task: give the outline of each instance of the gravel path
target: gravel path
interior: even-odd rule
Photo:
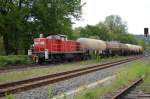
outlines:
[[[63,92],[65,92],[69,90],[72,90],[78,87],[84,86],[85,84],[89,84],[96,81],[100,80],[106,77],[114,75],[117,71],[118,69],[124,66],[128,66],[126,65],[130,64],[134,62],[132,62],[124,64],[109,68],[95,72],[88,74],[78,77],[76,77],[72,79],[63,81],[50,85],[49,85],[42,87],[26,91],[27,92],[22,92],[14,95],[15,99],[51,99],[48,97],[51,97],[59,94],[63,94]],[[146,58],[142,59],[136,61],[138,62],[147,62],[148,59]]]

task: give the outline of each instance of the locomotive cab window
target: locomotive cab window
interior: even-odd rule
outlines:
[[[49,39],[53,39],[57,40],[66,41],[67,40],[67,36],[65,35],[53,35],[46,37]]]

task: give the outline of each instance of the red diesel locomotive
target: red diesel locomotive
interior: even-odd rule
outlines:
[[[85,56],[87,56],[85,52],[80,50],[80,44],[77,42],[72,40],[68,40],[66,36],[64,35],[52,35],[45,38],[41,37],[40,38],[36,38],[34,39],[34,43],[31,49],[29,50],[28,51],[29,56],[33,58],[31,59],[34,60],[36,62],[40,63],[40,64],[45,61],[53,62],[60,61],[65,61],[78,60],[86,58]]]

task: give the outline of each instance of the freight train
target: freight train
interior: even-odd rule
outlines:
[[[96,39],[86,38],[80,38],[75,41],[73,40],[68,40],[66,35],[52,35],[45,38],[43,37],[36,38],[35,37],[33,46],[28,50],[28,54],[32,59],[34,61],[40,64],[47,61],[50,62],[61,62],[77,60],[83,60],[90,59],[92,55],[94,55],[98,57],[101,56],[101,57],[105,57],[117,55],[134,55],[141,54],[143,53],[143,49],[142,46],[130,44],[125,44],[114,41],[105,41]]]

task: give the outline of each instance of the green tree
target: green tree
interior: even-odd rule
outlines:
[[[142,47],[145,48],[147,47],[146,41],[142,40],[138,40],[138,45],[144,46]],[[148,44],[148,46],[149,46],[149,45]]]
[[[137,44],[137,40],[135,39],[134,35],[127,33],[125,34],[121,34],[117,35],[117,40],[123,43]]]
[[[46,36],[50,34],[57,34],[59,33],[64,34],[68,33],[72,31],[72,18],[79,19],[81,16],[81,10],[82,6],[81,4],[81,0],[48,0],[37,0],[33,5],[33,12],[34,20],[37,20],[39,23],[39,31],[44,33],[45,35]]]
[[[113,38],[109,32],[109,30],[107,26],[102,22],[99,22],[96,26],[99,30],[100,31],[96,34],[98,35],[100,39],[105,40],[111,40]]]
[[[0,3],[0,32],[3,37],[4,46],[6,54],[13,54],[11,53],[17,54],[19,49],[20,50],[24,50],[24,52],[26,52],[30,45],[33,37],[37,37],[38,34],[42,33],[46,36],[52,34],[66,34],[70,36],[71,36],[70,32],[72,32],[72,18],[79,19],[81,16],[81,10],[82,6],[81,4],[81,0],[1,0]]]
[[[127,33],[127,26],[125,21],[123,21],[121,17],[117,15],[109,15],[111,16],[107,16],[105,19],[104,24],[106,24],[107,28],[108,26],[109,31],[116,34],[121,34],[119,33],[123,34],[121,33]]]

